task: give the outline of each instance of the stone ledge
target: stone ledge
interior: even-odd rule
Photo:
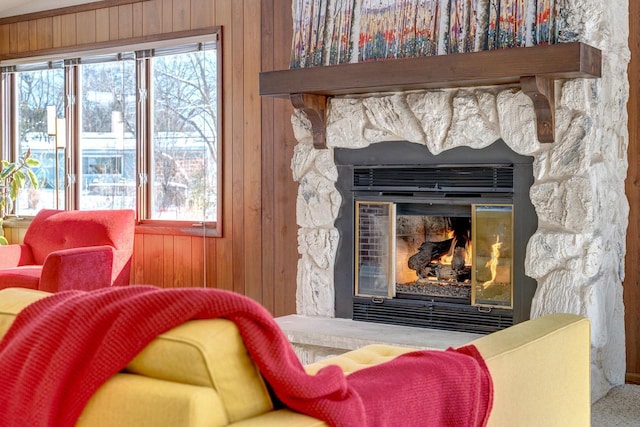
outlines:
[[[297,315],[289,315],[276,318],[277,322],[293,346],[303,364],[313,363],[319,360],[347,352],[369,344],[385,344],[424,349],[443,349],[462,346],[482,336],[478,334],[393,325],[354,321],[349,319],[313,317]]]

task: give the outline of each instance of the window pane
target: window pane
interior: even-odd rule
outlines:
[[[20,215],[33,215],[42,208],[64,208],[64,149],[56,150],[56,138],[48,133],[55,130],[55,117],[62,117],[64,109],[64,74],[62,68],[15,73],[16,95],[15,114],[17,133],[17,152],[22,155],[30,148],[32,157],[40,161],[40,166],[33,169],[38,179],[39,188],[34,189],[28,181],[20,192],[16,204],[16,213]],[[48,119],[47,110],[48,106],[55,112],[54,120],[49,124],[53,127],[48,128]]]
[[[198,52],[161,56],[152,59],[152,117],[151,186],[153,190],[151,196],[151,218],[190,221],[215,221],[217,216],[217,115],[216,50],[203,50]]]
[[[80,169],[77,174],[82,186],[78,204],[81,209],[110,209],[135,208],[136,200],[136,140],[135,61],[129,60],[80,65],[80,116],[79,120],[80,134],[79,149]]]

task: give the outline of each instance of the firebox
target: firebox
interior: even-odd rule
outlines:
[[[528,195],[533,178],[531,157],[517,155],[500,140],[485,149],[456,148],[434,156],[423,146],[406,142],[384,142],[358,150],[335,149],[335,160],[339,175],[337,187],[344,199],[335,225],[341,234],[335,268],[336,315],[356,320],[482,333],[493,332],[527,319],[536,283],[524,274],[524,261],[527,243],[537,226],[537,217]]]

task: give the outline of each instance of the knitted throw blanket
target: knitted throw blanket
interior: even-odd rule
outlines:
[[[251,299],[228,291],[194,288],[164,289],[148,286],[101,288],[95,291],[68,291],[57,293],[36,302],[23,309],[0,344],[0,418],[3,426],[73,426],[93,393],[110,377],[121,370],[157,335],[190,319],[225,318],[236,323],[249,353],[280,401],[290,408],[323,420],[333,426],[416,426],[420,425],[485,426],[492,403],[492,384],[487,368],[475,347],[469,346],[459,350],[439,351],[415,351],[383,364],[364,369],[346,377],[337,366],[325,367],[316,376],[307,375],[284,334],[267,311]]]

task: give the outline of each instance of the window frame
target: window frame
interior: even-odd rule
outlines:
[[[92,45],[87,49],[80,47],[44,57],[31,57],[5,61],[1,65],[23,65],[54,60],[68,60],[72,62],[78,58],[154,49],[163,49],[197,43],[215,43],[216,67],[216,101],[217,115],[215,119],[217,129],[216,160],[217,166],[216,217],[215,221],[190,221],[159,219],[151,219],[150,193],[153,189],[151,181],[152,131],[151,111],[153,107],[148,85],[151,77],[150,57],[140,60],[144,65],[136,66],[136,77],[138,84],[136,91],[136,124],[137,128],[136,143],[136,202],[137,232],[147,234],[187,235],[209,237],[222,237],[223,191],[223,145],[224,141],[223,118],[223,76],[222,27],[215,26],[194,30],[161,34],[153,37],[135,38],[125,41],[105,42]],[[80,151],[80,131],[78,122],[80,103],[77,98],[79,79],[78,64],[71,64],[65,72],[65,121],[67,140],[65,155],[65,165],[66,177],[64,185],[65,199],[65,209],[79,209],[78,196],[82,186],[78,179],[81,164]],[[0,84],[0,116],[5,124],[0,131],[3,158],[15,158],[17,154],[16,126],[12,119],[16,106],[13,86],[14,77],[12,73],[2,73],[2,80]]]

